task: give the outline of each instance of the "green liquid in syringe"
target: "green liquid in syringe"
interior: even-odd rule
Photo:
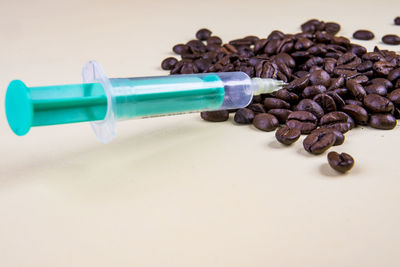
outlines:
[[[157,78],[153,77],[149,78],[124,78],[110,79],[115,97],[115,114],[117,119],[124,119],[135,117],[143,117],[188,112],[202,110],[215,110],[221,107],[224,100],[224,87],[222,82],[216,74],[211,74],[201,78],[197,77],[185,77],[186,75],[179,77],[166,76]]]

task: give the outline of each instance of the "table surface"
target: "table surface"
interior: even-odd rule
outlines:
[[[274,134],[259,131],[250,126],[236,126],[231,119],[223,123],[206,123],[195,114],[119,122],[116,140],[107,145],[98,144],[87,123],[34,128],[24,137],[16,137],[8,127],[4,113],[4,108],[0,108],[0,266],[231,266],[311,266],[340,267],[400,266],[400,204],[399,127],[389,132],[360,127],[346,134],[346,143],[334,150],[348,152],[355,157],[355,168],[346,175],[337,175],[327,164],[326,155],[312,156],[303,151],[301,141],[290,147],[283,147],[275,141]],[[350,37],[355,30],[367,27],[377,35],[373,41],[354,41],[372,49],[376,44],[385,49],[400,49],[382,44],[379,39],[386,33],[400,33],[400,27],[393,26],[393,19],[400,14],[400,1],[275,1],[213,1],[209,0],[197,1],[4,1],[0,1],[0,97],[3,104],[7,83],[13,79],[20,79],[33,86],[80,82],[82,64],[91,59],[99,60],[110,77],[144,76],[166,74],[159,66],[164,57],[172,55],[171,48],[174,44],[190,40],[198,28],[207,27],[226,41],[252,34],[263,37],[276,28],[291,33],[299,31],[300,23],[314,17],[327,21],[338,21],[342,26],[341,35]]]

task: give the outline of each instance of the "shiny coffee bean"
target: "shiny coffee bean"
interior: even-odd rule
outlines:
[[[312,113],[313,114],[319,119],[324,115],[324,111],[322,108],[317,102],[310,99],[303,99],[295,106],[294,110],[297,111],[307,111]]]
[[[182,44],[178,44],[173,47],[173,52],[175,52],[177,54],[181,55],[190,53],[190,49],[189,46]]]
[[[208,39],[211,35],[212,32],[209,30],[204,28],[199,30],[198,30],[196,34],[196,38],[199,40],[204,41]]]
[[[392,115],[388,113],[384,114],[385,113],[377,113],[371,115],[369,125],[374,128],[378,129],[387,130],[393,129],[396,125],[397,122],[395,117]]]
[[[276,98],[283,100],[290,104],[294,104],[298,102],[299,98],[300,97],[296,94],[286,89],[281,89],[277,91],[275,95]]]
[[[382,37],[382,42],[386,44],[393,45],[399,45],[400,43],[400,37],[397,35],[393,34],[389,34]]]
[[[386,87],[382,84],[370,84],[364,88],[368,95],[369,94],[377,94],[382,96],[386,96],[387,95],[387,91]]]
[[[318,120],[316,116],[310,112],[306,111],[294,111],[289,115],[286,123],[288,127],[292,128],[296,128],[300,130],[302,134],[307,134],[309,133],[317,127],[317,122]]]
[[[264,113],[266,112],[264,108],[263,104],[257,103],[253,103],[255,104],[250,104],[247,108],[251,110],[256,114],[260,113]]]
[[[253,120],[255,115],[253,111],[247,108],[242,108],[238,110],[237,110],[234,117],[234,121],[237,123],[242,124],[251,124]]]
[[[319,94],[314,97],[313,100],[323,109],[324,113],[328,113],[337,110],[336,105],[336,104],[333,98],[327,94],[323,93],[321,94]]]
[[[330,76],[326,71],[322,70],[316,70],[311,73],[309,78],[312,85],[322,85],[326,87],[328,87],[330,84]]]
[[[350,117],[346,114],[342,112],[336,111],[335,111],[324,115],[321,119],[320,122],[321,127],[334,129],[344,133],[348,131],[354,127],[354,123]]]
[[[209,111],[201,112],[200,114],[202,119],[211,122],[220,122],[225,121],[229,119],[229,112],[226,110],[219,110],[217,111]]]
[[[319,131],[311,133],[303,140],[303,145],[304,149],[310,153],[315,154],[315,155],[320,154],[326,151],[327,150],[335,143],[336,139],[335,135],[332,132],[328,131]]]
[[[276,139],[281,143],[286,145],[290,145],[297,141],[299,138],[301,134],[300,130],[295,128],[290,128],[287,126],[283,126],[277,130],[275,134]]]
[[[279,125],[279,122],[276,117],[271,114],[267,113],[260,113],[255,116],[253,120],[253,125],[257,128],[263,131],[272,131],[276,129]]]
[[[316,95],[324,93],[327,91],[325,86],[321,85],[312,85],[314,86],[309,86],[304,89],[302,93],[302,97],[311,99],[315,97]]]
[[[335,136],[336,139],[334,144],[332,145],[335,146],[342,145],[344,142],[345,138],[344,134],[339,131],[335,130],[336,129],[324,128],[318,128],[314,130],[310,133],[314,133],[327,132],[332,132]]]
[[[400,15],[398,18],[397,16],[394,20],[394,24],[396,25],[400,25]]]
[[[328,22],[326,23],[325,24],[325,31],[330,34],[333,35],[334,35],[339,32],[341,27],[340,26],[338,23],[332,22]]]
[[[354,165],[354,160],[352,156],[346,153],[342,153],[340,154],[336,152],[333,151],[328,153],[327,157],[329,165],[335,170],[339,172],[344,173],[350,170]]]
[[[357,30],[357,31],[353,33],[353,38],[360,40],[371,40],[375,37],[373,33],[371,31],[367,30]]]
[[[175,58],[173,57],[169,57],[165,59],[164,59],[161,64],[161,68],[165,70],[172,70],[178,62],[179,61]]]
[[[354,97],[358,100],[362,101],[365,96],[366,96],[366,92],[362,85],[353,80],[349,80],[346,82],[346,86]]]
[[[391,92],[388,96],[389,100],[394,104],[396,105],[400,105],[400,88],[398,89],[396,89]]]
[[[283,100],[275,98],[265,98],[263,103],[265,108],[268,110],[273,109],[283,108],[288,109],[290,108],[290,104]]]
[[[206,43],[207,41],[207,45],[218,45],[218,46],[222,45],[222,41],[220,37],[216,36],[209,36],[211,37],[207,38]]]
[[[272,109],[267,112],[275,116],[278,120],[280,124],[285,124],[287,120],[288,116],[293,112],[289,109]]]
[[[374,113],[388,113],[393,112],[394,108],[394,106],[392,102],[388,99],[379,95],[375,94],[366,95],[363,102],[365,107],[369,110]]]
[[[342,111],[349,115],[350,116],[355,120],[355,122],[361,125],[366,125],[368,122],[369,117],[367,111],[362,107],[363,106],[350,104],[351,105],[344,105],[346,106],[342,107]]]

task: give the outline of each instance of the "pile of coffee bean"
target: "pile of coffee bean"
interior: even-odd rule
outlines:
[[[336,35],[342,26],[334,22],[324,22],[314,18],[301,25],[301,33],[287,34],[277,30],[273,31],[265,38],[249,36],[224,43],[220,37],[213,35],[209,29],[201,29],[196,34],[196,39],[183,44],[178,44],[173,47],[173,51],[181,56],[181,60],[171,57],[164,60],[161,65],[163,69],[170,70],[171,74],[242,71],[253,77],[280,79],[288,83],[284,88],[271,94],[256,95],[248,106],[239,110],[202,112],[201,117],[205,120],[215,122],[228,120],[230,112],[235,112],[234,121],[240,124],[251,124],[263,131],[272,131],[278,128],[275,135],[277,140],[282,144],[289,145],[297,141],[301,134],[308,135],[303,142],[304,149],[313,154],[320,154],[332,147],[344,143],[345,133],[358,125],[362,125],[385,130],[393,129],[396,125],[396,119],[400,119],[400,56],[393,51],[383,50],[376,47],[370,52],[363,46],[352,43],[348,38]],[[331,152],[327,155],[330,166],[341,173],[352,168],[354,161],[352,157],[345,153],[340,154]]]

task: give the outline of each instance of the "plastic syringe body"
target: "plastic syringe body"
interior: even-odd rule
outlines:
[[[113,139],[116,133],[115,121],[128,119],[171,115],[192,112],[233,109],[241,108],[247,106],[255,94],[269,93],[281,88],[285,84],[281,81],[270,79],[251,78],[243,72],[209,73],[133,78],[107,78],[100,65],[94,61],[90,61],[83,67],[83,84],[36,87],[27,87],[20,81],[11,82],[7,91],[6,100],[6,114],[11,129],[18,135],[25,135],[32,126],[38,126],[90,121],[96,136],[102,143],[108,143]]]

